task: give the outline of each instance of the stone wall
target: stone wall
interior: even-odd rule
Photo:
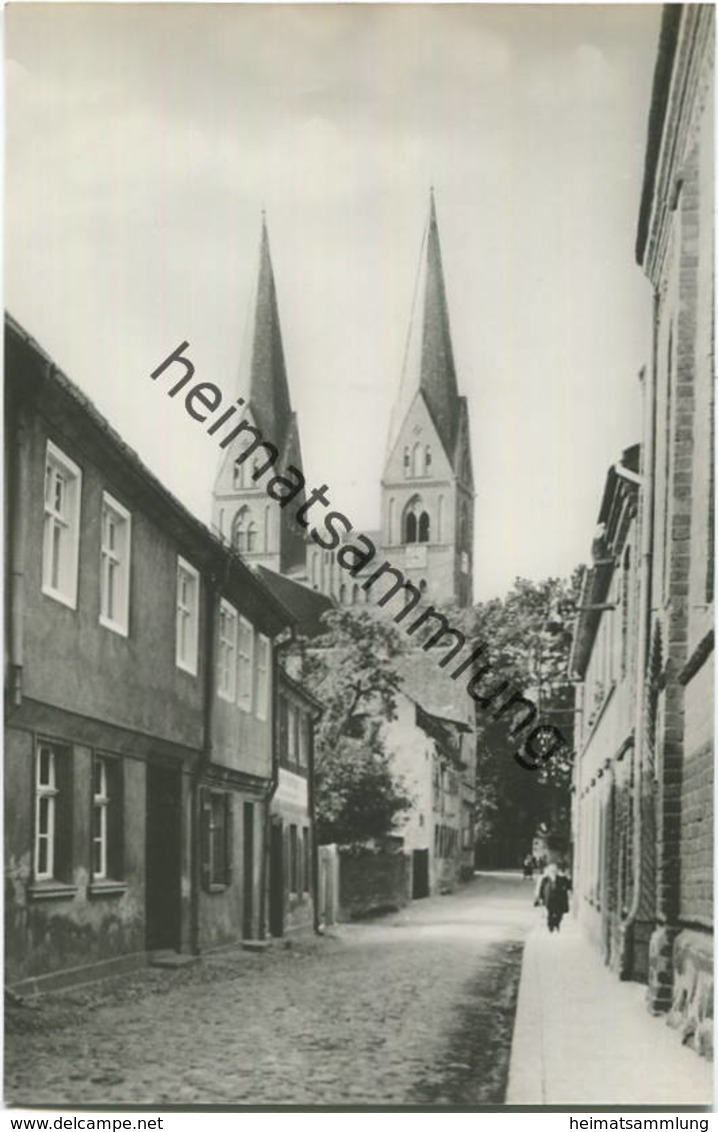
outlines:
[[[397,910],[407,905],[410,899],[410,865],[407,853],[364,850],[358,852],[339,849],[339,919],[345,921]]]

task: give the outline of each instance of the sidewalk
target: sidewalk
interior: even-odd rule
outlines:
[[[713,1065],[680,1044],[678,1034],[667,1026],[664,1018],[651,1017],[643,1003],[645,988],[637,983],[621,982],[603,964],[570,915],[565,919],[560,934],[549,934],[544,924],[532,931],[526,941],[512,1046],[506,1104],[531,1106],[550,1105],[661,1105],[671,1107],[686,1105],[710,1105],[713,1097]]]

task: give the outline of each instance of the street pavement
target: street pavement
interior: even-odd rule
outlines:
[[[531,932],[526,942],[517,1010],[506,1103],[514,1106],[570,1105],[659,1105],[671,1107],[711,1104],[713,1093],[713,1064],[681,1045],[677,1032],[666,1025],[665,1017],[652,1017],[645,1008],[645,987],[636,983],[620,982],[602,963],[596,950],[589,944],[570,915],[564,919],[560,934],[549,934],[543,922]]]
[[[178,971],[150,970],[51,996],[7,1011],[5,1103],[23,1106],[197,1105],[460,1105],[500,1104],[504,1100],[523,941],[533,922],[532,885],[509,873],[479,875],[455,894],[416,901],[400,913],[337,928],[330,938],[300,940],[258,954],[236,950],[205,958],[198,964]]]

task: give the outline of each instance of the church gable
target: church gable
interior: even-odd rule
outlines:
[[[452,480],[453,470],[429,411],[422,392],[418,390],[399,429],[395,443],[385,466],[384,481],[389,484],[406,481],[407,485],[416,480],[427,479]]]

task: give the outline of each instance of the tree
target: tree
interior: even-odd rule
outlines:
[[[454,611],[451,617],[462,619],[466,636],[485,645],[484,661],[491,668],[481,689],[483,695],[506,682],[506,690],[521,692],[537,706],[537,722],[553,725],[566,741],[548,760],[532,771],[518,764],[515,758],[518,742],[511,736],[512,716],[495,717],[501,696],[487,708],[476,707],[477,746],[476,839],[490,863],[510,863],[527,851],[538,824],[545,823],[555,836],[568,840],[574,709],[574,690],[568,679],[568,662],[581,576],[578,569],[569,580],[550,578],[537,583],[519,577],[505,599],[493,599],[468,611]]]
[[[340,609],[324,615],[327,631],[311,641],[300,641],[302,680],[325,708],[315,736],[315,802],[317,835],[320,842],[356,843],[390,834],[397,817],[411,806],[411,799],[400,782],[395,779],[381,740],[381,721],[395,718],[396,698],[402,680],[395,663],[406,649],[402,634],[389,622],[366,611]]]

